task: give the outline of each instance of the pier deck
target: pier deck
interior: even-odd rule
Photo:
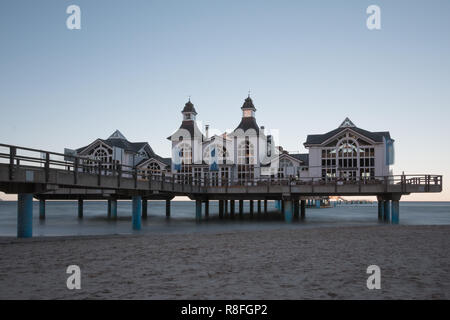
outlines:
[[[276,200],[284,203],[280,207],[286,216],[298,216],[299,206],[304,217],[305,200],[318,197],[339,196],[377,196],[379,201],[379,219],[391,221],[398,222],[398,202],[403,194],[441,192],[443,179],[442,175],[419,174],[415,175],[396,175],[346,181],[334,180],[325,180],[321,177],[314,178],[284,179],[258,178],[250,181],[222,180],[211,181],[207,179],[189,180],[175,174],[171,176],[157,175],[150,175],[146,172],[142,172],[133,167],[104,162],[86,157],[70,156],[53,152],[10,145],[0,144],[0,192],[19,194],[19,204],[18,223],[23,217],[29,224],[32,197],[42,200],[51,199],[77,199],[81,201],[87,199],[106,199],[110,200],[133,199],[133,216],[136,220],[142,209],[135,202],[152,199],[165,200],[169,203],[167,209],[170,216],[170,200],[176,196],[185,196],[197,201],[196,210],[196,218],[202,218],[201,203],[209,200],[230,201],[257,200],[264,200],[266,205],[267,200]],[[133,223],[136,227],[140,223]],[[301,200],[301,206],[297,204]]]

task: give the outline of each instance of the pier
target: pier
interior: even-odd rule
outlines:
[[[115,219],[117,215],[117,200],[132,200],[132,229],[137,230],[141,229],[141,219],[147,217],[147,200],[166,200],[166,216],[170,217],[170,201],[177,196],[186,196],[196,202],[195,218],[198,222],[209,216],[209,200],[219,200],[219,217],[234,217],[236,213],[236,202],[238,202],[238,215],[243,216],[243,201],[250,201],[250,215],[267,213],[267,201],[276,201],[276,206],[284,216],[286,222],[306,219],[306,204],[321,197],[340,196],[376,196],[378,200],[378,220],[387,223],[399,224],[400,207],[399,202],[402,196],[414,193],[442,192],[442,175],[419,174],[415,175],[394,175],[346,180],[317,178],[312,177],[304,178],[274,179],[262,177],[243,181],[223,178],[219,183],[203,179],[185,179],[176,174],[166,175],[152,175],[133,167],[110,162],[105,162],[83,156],[69,156],[65,154],[5,144],[0,144],[0,191],[11,194],[18,194],[17,237],[32,237],[33,198],[39,199],[39,218],[45,220],[45,201],[61,199],[78,201],[78,218],[83,219],[83,200],[108,200],[108,217]]]

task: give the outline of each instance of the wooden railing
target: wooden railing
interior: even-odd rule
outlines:
[[[396,184],[404,186],[409,185],[422,185],[427,189],[431,185],[437,185],[442,187],[443,175],[412,174],[404,175],[378,176],[365,178],[345,179],[326,179],[319,177],[283,178],[265,177],[255,178],[248,180],[238,180],[227,177],[209,178],[195,178],[191,175],[181,174],[161,174],[153,175],[146,169],[110,162],[106,162],[86,156],[71,155],[12,145],[0,144],[0,163],[9,164],[9,180],[13,181],[15,177],[15,170],[20,167],[38,167],[43,169],[45,173],[45,182],[48,182],[50,170],[58,170],[72,172],[76,185],[79,173],[87,173],[97,176],[97,182],[100,187],[103,176],[112,176],[117,177],[117,187],[120,187],[120,179],[125,178],[132,178],[135,182],[144,180],[166,182],[174,184],[213,187],[254,186],[281,185],[353,185],[380,184],[391,185]]]

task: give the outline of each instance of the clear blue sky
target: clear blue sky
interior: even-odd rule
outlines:
[[[0,142],[61,151],[66,147],[74,148],[83,146],[97,138],[105,138],[117,128],[131,141],[148,141],[157,153],[170,156],[170,143],[166,139],[181,123],[181,110],[189,94],[196,107],[199,120],[221,130],[235,128],[240,120],[242,103],[250,88],[257,110],[257,121],[268,128],[279,129],[281,142],[286,150],[306,152],[302,145],[308,133],[322,133],[335,129],[347,115],[358,127],[375,131],[389,130],[396,141],[395,173],[438,173],[450,177],[449,161],[450,157],[450,1],[382,1],[378,0],[330,1],[201,0],[155,1],[41,1],[1,0],[0,5]],[[366,27],[366,9],[371,3],[381,7],[381,31],[369,31]],[[66,9],[71,3],[81,6],[81,30],[68,30]],[[420,196],[409,199],[450,200],[447,183],[443,194]]]

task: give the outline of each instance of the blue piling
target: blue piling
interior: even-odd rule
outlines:
[[[110,207],[111,211],[111,219],[116,220],[117,218],[117,199],[111,199]]]
[[[83,199],[78,199],[78,218],[81,219],[83,218]]]
[[[379,221],[383,221],[384,217],[384,201],[382,200],[378,200],[378,219]]]
[[[18,196],[18,200],[17,205],[18,203],[17,227],[17,238],[28,238],[32,237],[33,215],[33,194],[29,193],[19,193]]]
[[[40,199],[39,204],[39,219],[41,220],[45,220],[45,199]]]
[[[384,222],[389,223],[390,221],[390,200],[384,200],[384,219],[383,217]]]
[[[316,208],[320,208],[320,200],[316,200],[315,203]]]
[[[292,222],[293,214],[293,207],[292,200],[284,200],[284,214],[285,222],[290,223]]]
[[[196,221],[201,221],[202,217],[202,201],[200,200],[196,200]]]
[[[392,224],[398,224],[399,222],[399,201],[397,200],[392,200],[391,209],[391,220]]]
[[[141,196],[133,196],[132,199],[132,226],[133,230],[140,230],[141,228],[141,221],[142,205],[142,201]]]

